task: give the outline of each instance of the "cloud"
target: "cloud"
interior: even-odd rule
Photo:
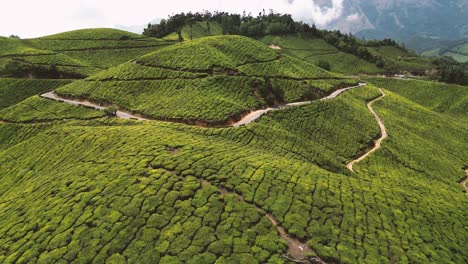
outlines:
[[[343,0],[331,0],[328,6],[319,4],[314,0],[288,0],[290,7],[290,13],[294,15],[294,17],[307,22],[312,22],[320,26],[325,26],[330,23],[339,18],[340,18],[343,12]]]
[[[346,17],[346,21],[352,23],[360,21],[360,15],[358,13],[354,13],[354,14],[349,15]]]
[[[131,26],[136,25],[144,25],[155,19],[160,19],[179,12],[198,11],[208,10],[212,12],[216,10],[230,12],[241,13],[245,10],[248,13],[256,14],[264,9],[268,11],[272,9],[277,12],[291,14],[295,19],[317,24],[319,26],[325,26],[340,17],[343,12],[343,0],[238,0],[234,1],[226,0],[199,0],[195,1],[187,0],[130,0],[43,0],[39,1],[25,0],[15,0],[2,2],[2,14],[0,18],[0,35],[16,34],[22,37],[36,37],[74,29],[93,27],[115,27],[119,25]]]

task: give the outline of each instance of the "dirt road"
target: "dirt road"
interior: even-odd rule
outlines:
[[[388,137],[388,136],[385,125],[381,119],[372,107],[372,106],[376,101],[380,100],[386,95],[382,88],[380,88],[381,96],[373,100],[366,105],[369,110],[374,116],[380,128],[380,132],[381,136],[375,141],[374,145],[375,146],[357,158],[353,160],[347,164],[347,168],[354,172],[353,165],[363,160],[367,157],[372,153],[380,148],[383,140]]]

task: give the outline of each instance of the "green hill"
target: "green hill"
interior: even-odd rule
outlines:
[[[422,52],[422,55],[431,57],[438,56],[445,56],[450,57],[459,62],[464,63],[468,62],[468,38],[460,40],[449,42],[442,43],[435,48],[428,50]]]
[[[297,34],[295,35],[271,35],[263,37],[261,41],[269,45],[275,45],[280,50],[288,54],[317,65],[324,62],[330,65],[330,71],[351,75],[362,74],[378,74],[402,72],[422,73],[426,70],[434,67],[431,63],[429,59],[420,57],[399,47],[393,46],[370,46],[366,48],[373,56],[381,58],[385,67],[378,67],[376,63],[369,62],[354,55],[340,50],[328,43],[323,38],[317,37],[312,37],[305,35]]]
[[[195,23],[194,22],[192,26],[187,25],[182,28],[181,33],[184,40],[189,40],[203,37],[212,36],[223,35],[223,29],[221,25],[219,23],[215,22],[207,22],[201,21]],[[174,40],[177,40],[177,35],[176,33],[174,37],[173,35]]]
[[[38,95],[55,89],[66,84],[70,84],[71,80],[42,80],[20,79],[16,79],[0,78],[0,109],[2,109],[14,105],[27,98],[34,95]]]
[[[302,263],[384,264],[399,263],[468,263],[466,227],[468,190],[459,184],[467,179],[468,143],[468,90],[463,86],[419,80],[367,77],[362,80],[344,76],[366,73],[382,75],[393,68],[401,72],[417,70],[430,60],[417,57],[391,41],[355,42],[351,36],[337,32],[320,31],[292,20],[290,16],[271,14],[255,18],[213,13],[213,22],[200,21],[178,28],[185,41],[177,44],[178,34],[159,25],[149,25],[156,32],[170,33],[159,39],[111,29],[84,29],[28,40],[0,38],[0,74],[17,69],[23,78],[0,78],[0,263],[158,263],[167,264],[272,263],[279,264]],[[310,100],[307,104],[276,108],[247,125],[237,127],[229,126],[250,111]],[[43,98],[38,95],[52,91],[69,99],[90,101],[110,107],[102,111]],[[144,120],[125,119],[113,114],[117,108],[148,118]],[[338,89],[353,86],[363,81],[368,82],[366,86],[353,87],[333,98],[329,95]],[[37,74],[62,78],[72,76],[79,79],[30,79]],[[232,34],[236,32],[263,35],[257,39]],[[347,163],[369,154],[349,170]],[[387,136],[376,149],[378,139],[386,132]]]
[[[250,110],[281,103],[319,97],[336,87],[356,83],[321,69],[316,66],[278,52],[257,41],[242,36],[217,36],[198,39],[171,46],[143,56],[133,61],[55,90],[61,95],[86,98],[96,101],[116,104],[122,108],[140,113],[158,119],[188,122],[202,122],[214,124],[221,124],[237,118]],[[332,79],[331,86],[322,83],[327,79]]]
[[[19,103],[4,109],[0,110],[0,120],[17,123],[32,122],[40,122],[56,120],[71,119],[90,119],[104,116],[103,112],[92,109],[70,105],[42,98],[38,96],[34,96],[24,100]]]
[[[457,118],[466,118],[466,114],[468,111],[468,90],[466,86],[455,85],[418,80],[401,80],[385,78],[368,78],[367,80],[380,87],[383,87],[424,106],[434,111],[450,115]]]
[[[336,99],[273,113],[246,127],[225,129],[215,128],[207,129],[171,123],[109,120],[71,121],[41,126],[6,124],[0,125],[0,174],[2,181],[0,188],[0,218],[4,225],[0,229],[0,262],[19,263],[35,261],[47,263],[63,260],[67,262],[105,262],[122,261],[146,263],[211,263],[216,262],[285,263],[286,245],[265,214],[270,213],[290,235],[306,241],[324,260],[337,263],[391,263],[397,260],[403,263],[464,263],[468,258],[463,246],[467,242],[463,230],[466,214],[464,208],[466,197],[457,183],[468,155],[460,140],[467,137],[465,126],[391,92],[374,107],[387,125],[390,136],[383,147],[357,166],[358,173],[347,173],[344,162],[376,135],[377,127],[365,106],[366,102],[378,95],[376,87],[365,87],[350,91]],[[326,164],[341,164],[341,168],[334,169]]]
[[[287,54],[297,57],[313,64],[317,64],[321,61],[324,61],[330,64],[330,71],[346,74],[373,73],[381,73],[384,71],[373,64],[350,54],[341,51],[329,44],[321,38],[307,37],[298,35],[270,36],[262,37],[261,41],[268,45],[275,45],[279,47],[279,49]]]
[[[172,41],[161,40],[147,37],[119,30],[101,28],[103,29],[86,29],[71,31],[34,39],[27,39],[23,40],[6,38],[0,38],[0,74],[16,77],[25,77],[32,74],[40,78],[45,73],[50,71],[50,66],[54,65],[59,73],[57,77],[64,75],[70,77],[83,77],[88,76],[107,68],[118,65],[147,53],[153,52],[158,49],[172,44]]]
[[[143,38],[142,36],[137,34],[121,30],[109,28],[91,28],[89,29],[82,29],[69,31],[51,35],[40,38],[40,39],[61,40],[112,40],[133,39],[139,39]]]

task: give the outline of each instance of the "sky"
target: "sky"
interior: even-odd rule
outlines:
[[[245,10],[248,13],[256,14],[263,9],[268,10],[272,9],[276,12],[292,14],[295,19],[316,24],[323,27],[334,20],[341,16],[343,9],[343,0],[190,0],[93,0],[0,0],[4,2],[0,11],[0,36],[18,35],[22,38],[30,38],[53,34],[74,29],[104,27],[119,28],[137,31],[149,22],[164,18],[171,14],[190,11],[194,12],[206,10],[212,11],[216,10],[237,13],[241,13]],[[318,1],[328,3],[323,7],[319,7]]]

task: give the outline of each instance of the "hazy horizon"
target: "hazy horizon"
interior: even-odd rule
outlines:
[[[166,1],[136,0],[130,2],[106,0],[99,1],[85,0],[71,0],[67,1],[55,0],[34,1],[28,0],[20,0],[3,4],[4,11],[0,19],[0,36],[18,35],[22,38],[30,38],[48,35],[66,31],[84,28],[118,28],[139,33],[147,23],[181,12],[194,12],[206,10],[211,11],[222,11],[235,13],[250,12],[255,15],[264,9],[269,12],[270,8],[276,12],[291,14],[295,19],[310,23],[314,23],[323,28],[341,15],[343,7],[343,0],[332,0],[330,5],[325,7],[319,7],[314,0],[275,0],[271,1],[257,0],[241,0],[236,2],[223,0],[208,0],[194,1],[172,0],[169,5]]]

